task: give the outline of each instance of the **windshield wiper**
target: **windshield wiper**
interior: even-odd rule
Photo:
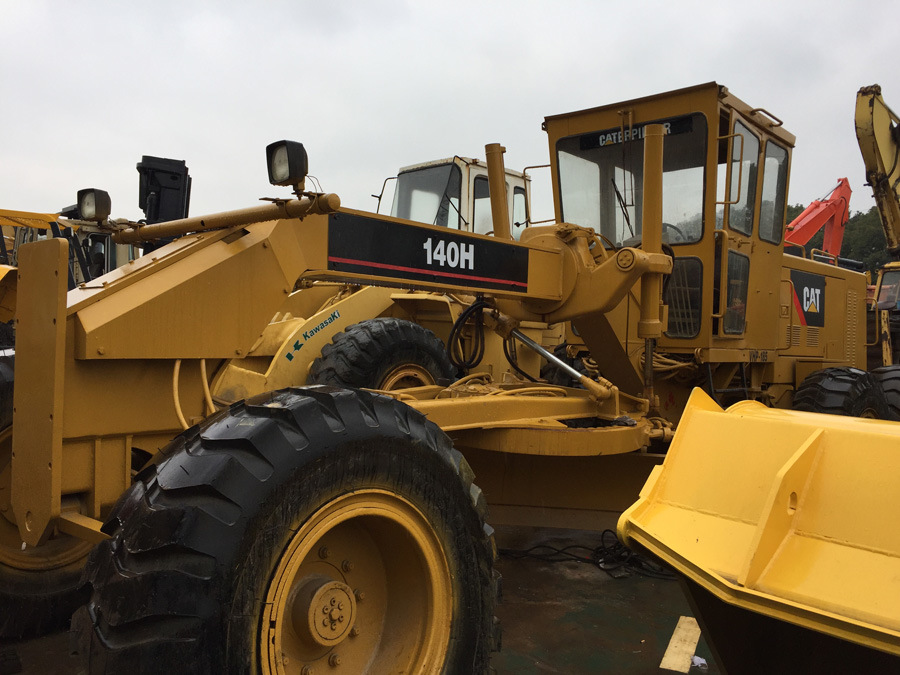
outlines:
[[[631,225],[624,199],[615,181],[615,177],[611,179],[617,199],[618,203],[631,236],[634,237],[635,235],[634,231]]]

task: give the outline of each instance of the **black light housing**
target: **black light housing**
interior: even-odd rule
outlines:
[[[266,148],[268,173],[270,184],[281,186],[303,186],[308,170],[308,158],[304,146],[298,142],[283,140],[271,144]]]
[[[176,160],[145,155],[136,167],[140,175],[139,194],[139,206],[144,212],[147,224],[154,224],[188,217],[192,179],[184,160]]]
[[[101,222],[107,219],[111,212],[111,200],[110,195],[105,191],[91,188],[79,190],[77,194],[77,206],[80,219],[97,222]]]

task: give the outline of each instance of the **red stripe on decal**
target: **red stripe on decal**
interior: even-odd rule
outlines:
[[[794,288],[793,293],[793,298],[794,302],[799,318],[801,325],[806,326],[807,324],[806,318],[799,298],[797,292],[796,288]]]
[[[328,262],[343,263],[399,271],[410,272],[420,274],[428,274],[445,277],[513,286],[515,286],[527,289],[527,283],[495,278],[483,277],[431,270],[392,265],[367,261],[355,260],[328,256]]]

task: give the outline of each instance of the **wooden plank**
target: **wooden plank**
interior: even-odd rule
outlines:
[[[692,665],[692,661],[701,633],[699,625],[694,617],[681,616],[677,624],[660,665],[660,669],[680,673],[688,673]]]

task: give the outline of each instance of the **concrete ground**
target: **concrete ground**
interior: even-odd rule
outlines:
[[[674,672],[660,669],[660,664],[681,616],[692,616],[678,582],[631,574],[615,578],[591,564],[575,562],[546,562],[533,558],[502,555],[498,565],[503,577],[503,599],[498,612],[503,630],[503,649],[494,661],[499,673],[510,675],[541,675],[550,674],[583,675],[601,673],[636,675]],[[559,549],[569,546],[597,547],[601,543],[599,533],[555,530],[505,531],[500,529],[501,547],[521,551],[537,545],[550,546]],[[683,672],[712,675],[720,673],[702,636],[694,653],[707,661],[707,670],[695,667]],[[588,555],[588,550],[572,549],[573,553]]]
[[[498,611],[503,629],[503,650],[493,659],[499,675],[596,674],[637,675],[673,672],[659,667],[680,617],[691,614],[678,582],[633,575],[614,578],[594,565],[575,562],[547,562],[536,558],[503,555],[497,565],[503,576],[503,600]],[[34,675],[75,675],[80,672],[78,659],[73,655],[68,634],[61,633],[19,644],[0,646],[0,675],[12,675],[18,661],[22,666],[18,672]],[[600,544],[600,533],[545,530],[500,528],[498,540],[502,549],[523,551],[536,545],[550,546],[558,549],[575,545],[593,548]],[[702,636],[695,652],[708,662],[706,671],[696,666],[687,671],[694,675],[719,673]],[[573,548],[574,553],[585,555],[589,551]],[[534,553],[549,552],[546,548]]]

